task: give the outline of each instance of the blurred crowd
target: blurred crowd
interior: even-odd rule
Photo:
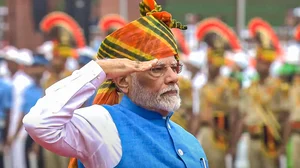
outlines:
[[[287,32],[284,37],[278,35],[270,24],[261,18],[254,18],[248,23],[248,28],[242,31],[242,38],[219,17],[199,19],[197,15],[187,14],[188,31],[173,30],[179,48],[181,61],[184,65],[179,81],[180,93],[182,100],[182,106],[172,117],[172,119],[199,139],[208,157],[210,168],[247,168],[278,168],[288,167],[295,168],[300,167],[299,155],[300,151],[300,30],[298,23],[300,10],[294,10],[293,16],[287,18]],[[33,51],[12,46],[5,46],[0,51],[0,167],[13,168],[37,167],[42,168],[64,168],[68,166],[69,159],[52,153],[36,144],[27,134],[22,125],[22,119],[45,93],[47,88],[56,82],[66,77],[92,60],[97,59],[97,51],[103,38],[128,22],[116,14],[102,17],[98,26],[100,31],[92,39],[91,44],[87,45],[81,28],[71,17],[62,12],[53,12],[46,16],[40,24],[40,28],[45,36],[46,41]],[[92,106],[94,96],[81,106]]]

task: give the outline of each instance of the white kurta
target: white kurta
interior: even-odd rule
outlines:
[[[100,105],[95,105],[88,107],[78,109],[89,97],[93,95],[102,82],[104,82],[106,76],[104,72],[96,62],[92,61],[79,70],[74,71],[72,75],[56,83],[46,90],[46,94],[43,98],[39,99],[37,103],[24,118],[23,121],[25,128],[33,139],[47,149],[62,156],[79,158],[87,168],[110,168],[114,167],[120,162],[122,154],[122,148],[117,128],[108,111]]]

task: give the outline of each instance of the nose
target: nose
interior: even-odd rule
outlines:
[[[171,67],[168,67],[168,68],[165,74],[165,83],[166,85],[176,83],[178,82],[178,76],[177,72],[174,72]]]

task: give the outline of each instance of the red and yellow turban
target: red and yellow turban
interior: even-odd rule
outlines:
[[[253,38],[257,38],[260,44],[258,44],[256,56],[257,59],[269,62],[273,62],[277,57],[282,55],[282,49],[278,38],[275,32],[269,24],[269,23],[264,20],[260,18],[253,18],[249,23],[248,28],[250,32],[251,37]]]
[[[86,42],[83,31],[79,25],[72,17],[67,14],[63,12],[52,12],[45,16],[42,21],[41,20],[40,27],[41,31],[48,35],[52,33],[49,33],[56,28],[58,29],[58,32],[56,32],[55,37],[51,37],[54,42],[53,54],[54,56],[69,57],[77,57],[76,48],[82,48],[86,46]],[[72,42],[76,43],[72,46]]]
[[[184,57],[187,57],[190,53],[191,52],[187,42],[185,39],[183,32],[179,29],[172,29],[172,33],[173,33],[178,46],[178,49],[181,55],[182,53]]]
[[[97,55],[98,59],[103,59],[126,58],[131,60],[146,61],[158,58],[158,59],[173,56],[178,60],[179,56],[178,50],[174,36],[170,28],[178,28],[183,30],[187,29],[187,27],[173,19],[171,14],[162,10],[161,6],[157,4],[155,0],[143,0],[139,5],[141,17],[138,19],[131,22],[107,36],[102,42]],[[110,80],[106,80],[100,87],[94,100],[94,104],[107,104],[112,105],[118,103],[120,99],[115,84]],[[76,159],[71,159],[69,166],[69,168],[77,168],[77,163]]]
[[[237,51],[241,50],[241,47],[240,42],[236,34],[235,33],[227,24],[216,18],[207,18],[199,23],[197,27],[196,34],[197,39],[200,41],[205,41],[208,45],[207,57],[209,62],[213,65],[219,67],[225,64],[225,51],[228,50]]]
[[[103,17],[102,17],[98,24],[98,26],[99,30],[105,34],[105,36],[106,36],[110,34],[114,31],[119,29],[123,27],[127,24],[127,21],[119,15],[117,14],[109,14]]]

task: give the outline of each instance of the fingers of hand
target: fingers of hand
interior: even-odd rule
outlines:
[[[137,71],[145,71],[151,69],[152,67],[156,65],[158,60],[157,59],[153,59],[155,60],[147,61],[143,62],[137,61],[134,62],[134,69]]]

